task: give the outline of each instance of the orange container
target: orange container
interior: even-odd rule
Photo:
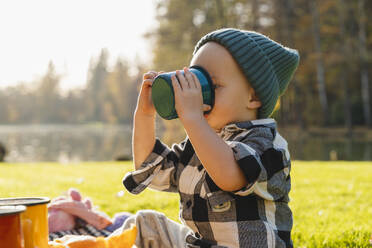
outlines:
[[[17,206],[22,205],[26,206],[26,211],[21,213],[21,219],[22,231],[24,236],[24,240],[25,248],[48,248],[48,216],[47,205],[50,201],[50,199],[46,197],[39,197],[35,198],[29,197],[24,197],[20,198],[0,198],[0,206],[5,205],[13,205]]]
[[[22,230],[21,225],[21,219],[20,214],[26,210],[26,206],[0,206],[0,248],[24,248],[24,242]]]

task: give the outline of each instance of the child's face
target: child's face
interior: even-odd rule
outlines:
[[[249,104],[252,98],[252,92],[254,96],[254,90],[249,85],[242,72],[233,58],[225,48],[217,43],[213,42],[208,42],[201,47],[193,57],[189,66],[196,65],[204,67],[209,73],[213,82],[216,86],[215,93],[215,104],[210,114],[204,115],[209,125],[218,132],[226,125],[230,123],[255,119],[257,115],[257,108],[251,108],[253,104]]]

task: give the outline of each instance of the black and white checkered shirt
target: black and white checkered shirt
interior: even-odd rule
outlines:
[[[87,235],[97,237],[106,237],[108,236],[113,232],[106,229],[99,229],[87,223],[83,220],[78,218],[76,218],[76,225],[74,229],[70,230],[54,232],[55,233],[49,233],[49,241],[53,241],[54,239],[61,238],[66,235]]]
[[[147,187],[157,190],[180,193],[180,220],[194,231],[194,235],[186,238],[191,247],[293,247],[291,239],[291,231],[293,223],[292,213],[288,205],[291,185],[290,174],[291,163],[287,143],[277,131],[275,119],[261,119],[251,121],[233,123],[226,126],[218,134],[233,150],[234,157],[247,179],[248,185],[238,191],[230,192],[221,190],[213,181],[206,171],[196,155],[188,137],[179,144],[172,144],[172,150],[157,138],[153,150],[142,164],[139,169],[125,175],[123,182],[128,191],[134,194],[140,193]]]

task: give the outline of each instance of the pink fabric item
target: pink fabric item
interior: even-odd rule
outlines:
[[[63,211],[59,210],[48,210],[48,217],[49,233],[51,233],[61,231],[65,231],[73,229],[75,225],[75,217]]]
[[[69,194],[72,200],[77,201],[81,201],[82,198],[80,192],[78,190],[71,188],[69,190]]]
[[[102,229],[113,223],[108,216],[101,212],[93,210],[91,201],[85,198],[83,202],[81,195],[79,191],[71,188],[68,192],[68,197],[59,197],[52,200],[48,207],[48,213],[49,233],[53,232],[70,230],[74,228],[75,224],[75,218],[77,217],[85,221],[98,229]]]

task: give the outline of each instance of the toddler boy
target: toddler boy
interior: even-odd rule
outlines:
[[[200,83],[196,76],[184,67],[184,76],[177,70],[177,77],[172,78],[175,97],[175,105],[179,118],[188,136],[179,144],[173,144],[171,149],[156,138],[154,129],[156,112],[151,99],[151,85],[158,72],[149,72],[145,74],[134,117],[133,144],[133,152],[135,171],[128,173],[122,181],[130,193],[138,194],[147,187],[157,190],[180,193],[180,219],[183,225],[177,223],[154,211],[140,211],[124,223],[123,228],[129,227],[130,223],[136,223],[138,230],[136,245],[140,247],[291,247],[292,214],[288,205],[290,186],[290,157],[286,142],[277,131],[275,121],[270,118],[279,97],[283,94],[299,63],[298,51],[283,46],[263,35],[255,32],[228,28],[214,31],[204,36],[196,45],[190,65],[199,65],[208,71],[211,76],[215,90],[215,102],[210,114],[202,114],[211,107],[203,105]]]

